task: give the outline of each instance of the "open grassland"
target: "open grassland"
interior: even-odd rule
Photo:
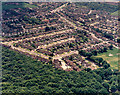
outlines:
[[[109,50],[106,52],[98,54],[96,57],[101,57],[109,63],[111,67],[111,69],[118,69],[118,49],[114,48],[113,50]]]

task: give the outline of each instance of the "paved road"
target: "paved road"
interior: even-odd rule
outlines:
[[[27,38],[15,41],[3,42],[1,43],[5,44],[9,43],[7,44],[12,43],[18,43],[18,41],[22,41],[29,40],[42,37],[55,35],[58,34],[64,33],[68,33],[68,32],[73,30],[70,29],[66,29],[68,30],[64,30],[60,31],[47,34],[41,35],[35,37]]]
[[[41,53],[38,53],[31,51],[28,50],[20,47],[14,47],[11,43],[10,47],[11,45],[11,48],[19,51],[27,53],[32,55],[39,56],[43,58],[49,59],[50,56],[47,56]]]
[[[32,55],[40,56],[47,59],[50,57],[43,54],[34,52],[35,51],[29,51],[29,50],[18,47],[14,47],[13,44],[18,42],[19,41],[29,40],[41,37],[54,35],[64,33],[69,32],[69,30],[72,30],[70,29],[68,30],[64,30],[62,31],[50,33],[51,34],[40,35],[36,37],[26,38],[21,40],[6,42],[1,42],[4,44],[11,46],[12,49],[14,49],[24,52],[28,53]],[[63,54],[57,55],[53,57],[53,59],[57,59],[61,61],[62,65],[61,67],[65,70],[65,69],[70,68],[70,66],[66,66],[66,63],[62,60],[61,59],[62,57],[69,56],[73,54],[78,54],[78,51],[69,51],[71,52],[66,52]],[[80,28],[82,27],[77,27],[74,23],[68,20],[64,17],[63,17],[57,13],[55,13],[61,17],[59,18],[64,20],[72,26],[75,28],[73,29],[78,29],[83,30],[89,33],[89,35],[90,33],[92,37],[102,41],[102,43],[108,43],[108,41],[103,41],[103,40],[98,38],[92,33],[87,30]],[[67,6],[68,3],[65,4],[56,9],[50,12],[52,13],[59,12],[63,7]],[[59,43],[65,42],[65,40],[63,41],[62,39],[61,41],[55,42],[51,44],[50,44],[47,46],[43,46],[43,48],[45,48],[53,45]],[[67,39],[70,40],[75,40],[73,38],[71,39]],[[117,48],[119,48],[114,45],[113,46]],[[95,66],[95,64],[91,64],[94,66]]]
[[[60,12],[58,11],[62,10],[62,8],[67,6],[68,3],[64,4],[61,6],[49,12],[53,13]]]
[[[64,17],[63,17],[57,13],[60,17],[62,19],[66,21],[67,22],[76,29],[84,30],[85,31],[90,34],[91,34],[92,37],[98,40],[103,42],[104,43],[109,43],[111,41],[105,41],[95,36],[95,34],[93,34],[93,33],[89,31],[76,26],[74,23],[68,20]],[[118,49],[120,48],[114,45],[112,46]]]

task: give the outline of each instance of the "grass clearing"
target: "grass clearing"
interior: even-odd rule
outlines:
[[[116,11],[112,13],[111,14],[111,15],[116,16],[118,16],[118,14],[120,11],[119,9],[118,11]]]
[[[96,56],[97,57],[101,57],[109,63],[111,67],[111,69],[118,69],[118,54],[117,56],[118,52],[118,49],[114,48],[113,50],[107,50],[107,52],[101,53]],[[110,56],[111,55],[113,56]]]

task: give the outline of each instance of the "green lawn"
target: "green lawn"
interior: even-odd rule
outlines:
[[[26,3],[22,2],[21,4],[20,2],[20,5],[9,4],[7,5],[4,3],[2,3],[2,9],[5,10],[17,8],[28,8],[26,7],[32,8],[37,7],[37,6]]]
[[[106,52],[98,54],[96,57],[101,57],[109,63],[111,67],[111,69],[118,69],[118,49],[114,48],[113,50],[109,50]],[[108,56],[111,54],[113,56]]]

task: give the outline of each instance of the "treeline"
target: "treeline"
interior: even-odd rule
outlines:
[[[60,70],[53,67],[53,65],[48,63],[44,64],[43,63],[25,55],[21,54],[20,54],[17,52],[3,47],[2,50],[2,66],[3,70],[2,79],[2,90],[3,94],[8,93],[31,93],[50,94],[66,94],[70,93],[75,95],[82,94],[98,94],[96,93],[108,94],[111,92],[116,92],[118,87],[117,78],[118,71],[116,70],[112,71],[110,68],[104,69],[105,68],[100,68],[96,70],[93,71],[90,69],[89,68],[79,72],[73,71],[67,72],[69,71]]]
[[[98,50],[92,50],[91,52],[87,52],[84,50],[79,50],[79,54],[84,55],[82,56],[88,57],[95,56],[99,53],[107,52],[108,49],[112,50],[113,49],[113,45],[110,45],[107,49],[107,47],[102,48]]]
[[[11,9],[21,8],[24,9],[29,7],[30,8],[38,7],[36,5],[32,5],[26,2],[2,2],[2,9],[6,11],[9,11]]]
[[[110,64],[106,62],[108,61],[102,60],[104,59],[100,57],[96,57],[92,56],[86,59],[93,61],[92,62],[98,63],[97,64],[100,68],[102,66],[106,69],[110,67]]]
[[[74,3],[78,6],[86,6],[92,10],[97,10],[110,12],[114,12],[118,10],[118,5],[110,5],[106,3],[94,2],[76,2],[78,3]]]
[[[107,63],[108,62],[103,59],[104,58],[98,57],[94,57],[97,56],[98,52],[99,53],[107,52],[108,48],[104,47],[102,50],[102,48],[99,50],[92,50],[91,52],[87,52],[84,50],[79,50],[79,54],[85,57],[86,57],[86,59],[91,61],[97,63],[96,66],[97,64],[100,68],[102,66],[106,69],[110,67],[110,65],[111,64]],[[109,49],[112,50],[113,48],[112,44],[111,46],[110,44]]]

